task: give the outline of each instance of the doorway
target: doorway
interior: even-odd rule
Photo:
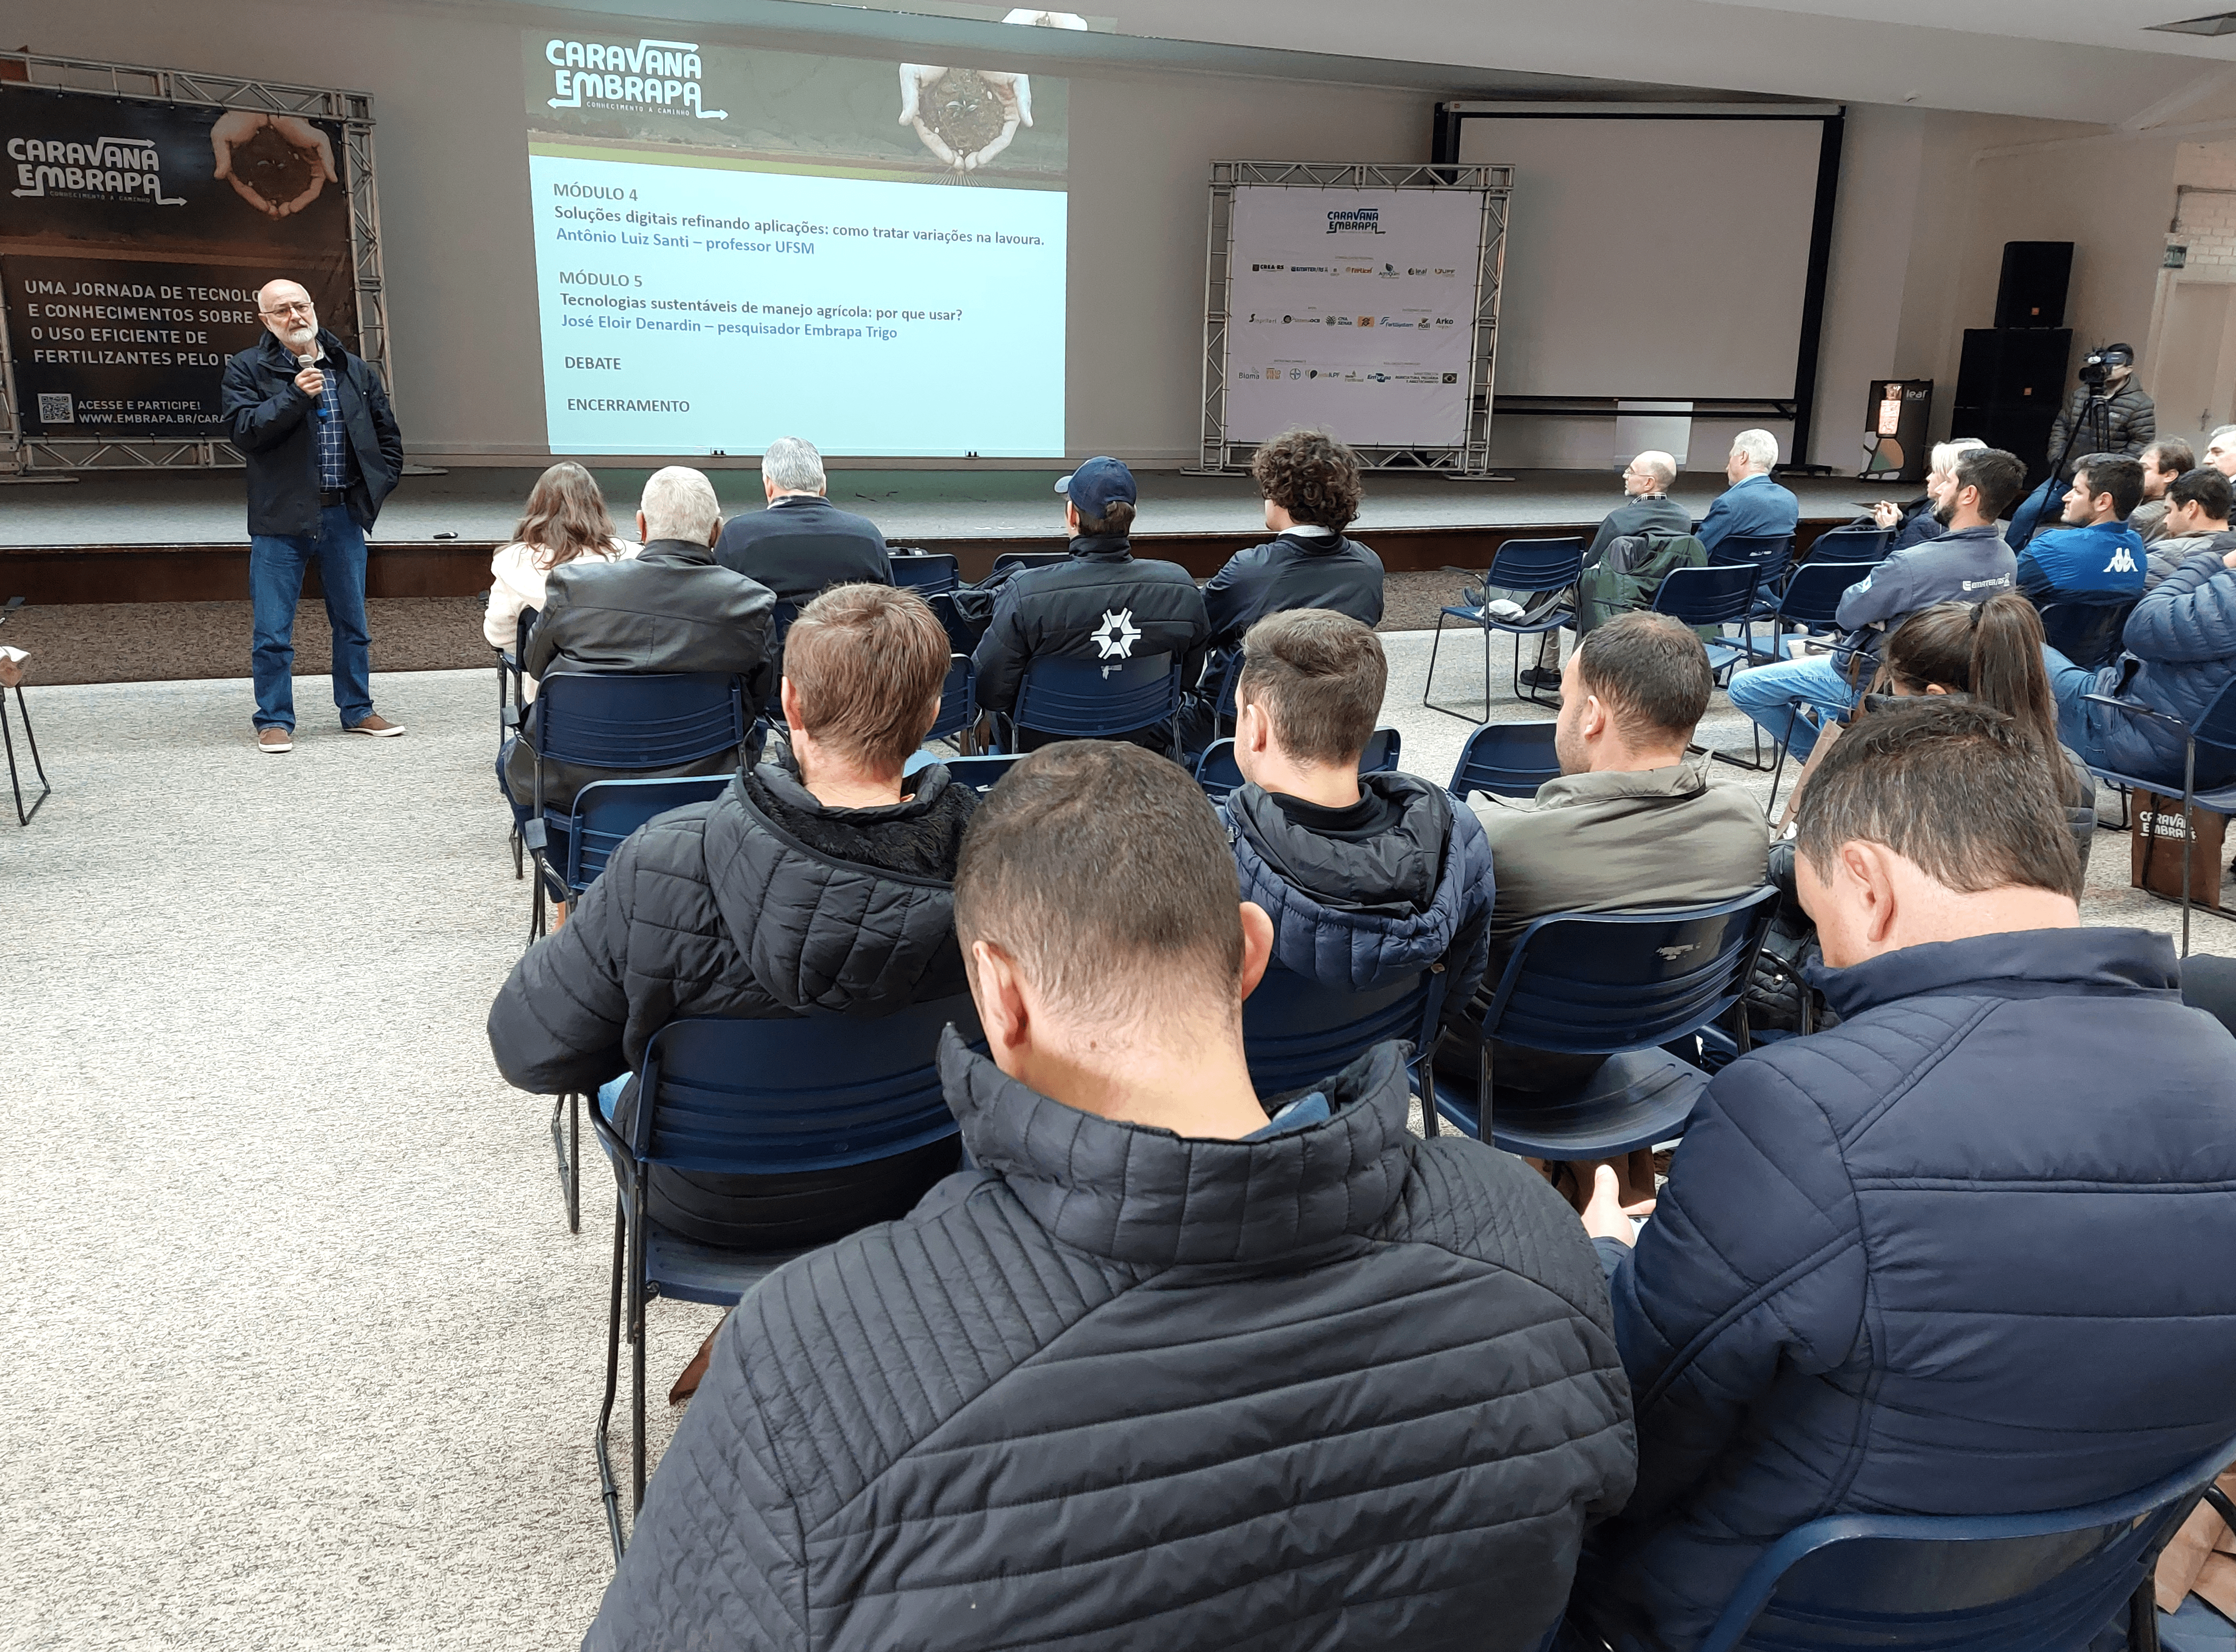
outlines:
[[[2154,391],[2160,436],[2186,438],[2201,454],[2208,433],[2220,425],[2236,422],[2236,338],[2231,332],[2236,283],[2175,278],[2166,294],[2156,352]]]

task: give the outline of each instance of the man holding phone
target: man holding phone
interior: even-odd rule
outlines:
[[[405,730],[372,711],[365,610],[366,532],[401,474],[404,458],[400,433],[377,372],[318,323],[314,305],[304,286],[285,279],[267,283],[257,296],[266,338],[228,360],[223,381],[222,414],[247,465],[253,626],[252,657],[258,749],[273,755],[292,751],[294,721],[292,684],[293,623],[306,573],[314,560],[319,571],[332,638],[332,692],[345,731],[372,736],[398,736]]]

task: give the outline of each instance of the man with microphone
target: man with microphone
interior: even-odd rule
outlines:
[[[274,280],[259,290],[258,308],[268,337],[228,360],[223,382],[222,414],[247,463],[253,626],[252,659],[258,748],[273,755],[292,751],[294,720],[292,681],[293,624],[306,569],[318,563],[332,638],[332,690],[344,730],[370,736],[401,736],[404,728],[376,714],[371,701],[365,606],[366,532],[400,475],[404,459],[400,434],[377,373],[319,325],[307,290],[293,281]]]

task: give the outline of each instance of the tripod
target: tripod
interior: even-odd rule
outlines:
[[[2095,429],[2105,440],[2109,436],[2108,413],[2109,398],[2101,387],[2083,381],[2084,398],[2069,427],[2067,436],[2044,482],[2012,513],[2010,548],[2016,553],[2022,550],[2040,528],[2042,518],[2062,483],[2062,473],[2083,429]]]

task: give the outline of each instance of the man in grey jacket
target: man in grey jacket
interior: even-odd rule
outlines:
[[[1888,557],[1872,574],[1843,594],[1835,618],[1845,635],[1832,655],[1787,660],[1736,673],[1728,685],[1730,701],[1774,740],[1785,742],[1796,762],[1805,762],[1825,723],[1844,719],[1872,678],[1883,637],[1912,613],[1942,600],[1979,601],[2014,587],[2017,561],[1996,525],[2024,486],[2024,466],[2014,456],[1999,449],[1979,448],[1963,452],[1956,461],[1949,530],[1937,538]]]

